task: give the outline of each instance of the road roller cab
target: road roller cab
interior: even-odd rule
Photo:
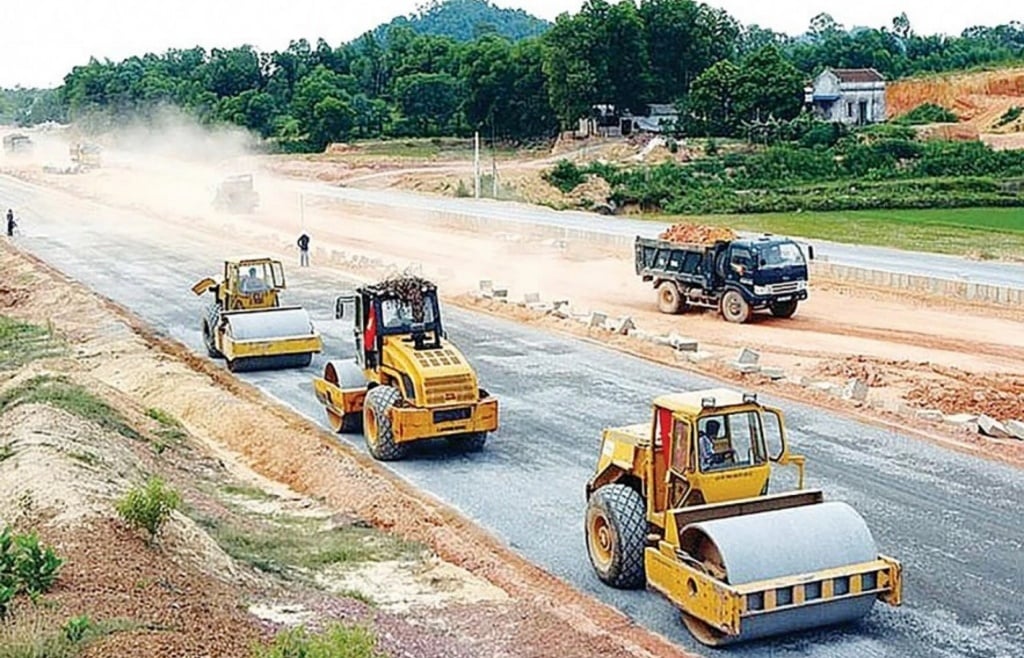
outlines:
[[[498,401],[479,386],[475,372],[462,353],[448,340],[442,322],[436,287],[433,283],[414,276],[398,276],[338,297],[336,301],[336,318],[351,317],[354,325],[355,357],[353,361],[331,361],[325,366],[324,377],[315,379],[314,388],[318,399],[324,405],[331,427],[338,432],[356,432],[362,429],[370,453],[379,460],[395,460],[403,457],[409,444],[416,441],[444,437],[462,448],[473,451],[482,449],[488,433],[498,429]]]
[[[192,289],[196,296],[211,292],[215,299],[207,308],[201,321],[204,342],[210,356],[217,358],[224,357],[231,371],[244,371],[302,367],[309,366],[313,354],[322,350],[322,339],[302,307],[281,305],[281,293],[286,287],[283,266],[280,261],[267,258],[225,261],[221,282],[208,277],[195,284]]]
[[[866,614],[876,598],[898,606],[901,598],[901,564],[878,554],[864,520],[845,503],[825,502],[822,492],[803,490],[804,458],[789,451],[782,411],[760,404],[755,396],[725,388],[658,396],[650,423],[605,429],[596,472],[587,485],[586,540],[591,563],[602,582],[621,589],[645,587],[661,592],[682,610],[684,623],[699,641],[711,646],[852,620]],[[768,494],[773,466],[796,467],[796,491]]]

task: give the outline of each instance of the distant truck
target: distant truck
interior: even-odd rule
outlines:
[[[21,133],[12,133],[4,136],[3,141],[4,150],[9,153],[27,152],[32,150],[33,144],[30,137]]]
[[[808,297],[808,267],[804,252],[795,241],[766,235],[758,238],[715,242],[711,244],[689,244],[637,237],[635,244],[635,271],[643,280],[652,282],[657,291],[659,311],[669,314],[678,314],[690,307],[712,308],[720,312],[725,320],[736,323],[745,323],[754,311],[769,310],[774,317],[789,318],[794,314],[799,303]],[[808,256],[813,258],[813,251],[808,246]]]
[[[255,191],[253,178],[252,174],[243,174],[229,177],[223,180],[218,187],[213,203],[215,209],[232,213],[252,214],[259,204],[260,199],[259,194]]]

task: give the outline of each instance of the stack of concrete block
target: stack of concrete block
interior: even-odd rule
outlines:
[[[987,415],[983,414],[977,420],[980,433],[993,438],[1010,438],[1011,435],[1006,425],[999,421]]]

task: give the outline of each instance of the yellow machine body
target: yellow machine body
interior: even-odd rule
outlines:
[[[84,168],[100,168],[102,163],[100,147],[94,144],[78,142],[69,145],[69,154],[72,162]]]
[[[340,318],[351,308],[356,334],[356,359],[351,362],[329,362],[325,368],[324,376],[314,380],[314,390],[319,401],[323,404],[332,428],[340,432],[356,432],[361,426],[371,453],[378,459],[388,460],[403,457],[405,445],[416,441],[445,437],[474,448],[482,447],[486,435],[498,428],[498,400],[480,388],[476,373],[460,350],[448,340],[442,327],[436,289],[431,283],[417,279],[412,283],[426,310],[418,323],[399,316],[408,303],[395,295],[395,287],[382,284],[360,288],[355,294],[339,297],[336,316]]]
[[[232,371],[303,367],[310,364],[312,354],[322,351],[322,338],[313,326],[305,310],[298,306],[281,306],[281,291],[287,288],[281,261],[265,258],[225,261],[223,276],[219,282],[211,278],[205,278],[194,285],[192,290],[197,296],[209,292],[216,298],[202,319],[204,341],[211,356],[223,356]]]
[[[684,622],[697,639],[708,645],[719,645],[853,619],[866,613],[875,598],[899,606],[902,596],[901,563],[878,553],[862,518],[844,503],[826,503],[821,492],[804,490],[804,457],[789,453],[782,411],[758,403],[756,397],[727,389],[714,389],[656,397],[651,423],[605,429],[595,474],[587,484],[587,546],[597,576],[612,586],[626,588],[645,586],[661,593],[681,609]],[[767,493],[774,465],[791,465],[797,468],[797,490],[778,494]],[[832,540],[831,532],[848,538]]]

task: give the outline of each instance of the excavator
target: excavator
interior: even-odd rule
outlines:
[[[336,298],[335,318],[353,317],[355,341],[355,360],[327,362],[323,377],[314,380],[315,395],[324,406],[333,431],[353,434],[362,430],[369,451],[376,460],[387,461],[402,459],[413,442],[442,437],[468,452],[482,450],[489,434],[498,428],[498,401],[478,385],[476,373],[461,352],[448,339],[442,323],[436,285],[417,276],[399,275]]]
[[[601,582],[622,589],[646,587],[664,595],[681,610],[683,623],[700,643],[717,646],[854,621],[867,615],[877,599],[896,607],[902,603],[902,564],[880,553],[863,518],[845,502],[826,502],[821,490],[804,490],[804,456],[790,453],[782,412],[758,402],[756,395],[723,388],[663,395],[654,399],[652,419],[647,423],[604,430],[597,468],[586,487],[585,535],[590,561]],[[796,467],[797,489],[780,493],[768,493],[774,466]]]
[[[193,286],[192,291],[198,296],[210,291],[216,299],[207,308],[201,320],[203,339],[209,355],[214,358],[225,358],[230,371],[235,372],[307,367],[311,362],[312,354],[322,351],[322,340],[302,306],[281,306],[280,294],[286,287],[283,266],[280,261],[267,258],[224,261],[223,277],[219,283],[208,276]]]

